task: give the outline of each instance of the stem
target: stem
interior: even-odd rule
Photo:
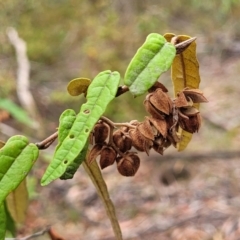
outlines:
[[[118,90],[115,97],[117,97],[123,94],[128,91],[129,91],[129,88],[125,85],[121,86],[120,87],[119,85]]]
[[[124,126],[129,128],[133,128],[133,129],[137,127],[129,123],[115,123],[106,117],[102,116],[101,115],[100,119],[105,122],[109,125],[113,127],[113,128],[120,127],[124,127]]]
[[[38,143],[35,143],[35,144],[38,148],[40,150],[46,149],[47,148],[55,141],[58,136],[58,131],[57,131],[42,141]]]
[[[86,161],[82,163],[85,170],[89,176],[95,187],[97,191],[98,195],[101,199],[103,203],[109,219],[111,223],[113,231],[114,231],[115,237],[116,240],[123,240],[121,230],[116,214],[114,205],[111,200],[109,194],[106,183],[105,182],[102,176],[101,171],[98,166],[98,165],[95,160],[90,164]]]

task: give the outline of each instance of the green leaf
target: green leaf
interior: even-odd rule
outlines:
[[[4,240],[5,239],[6,229],[6,223],[7,219],[6,218],[6,214],[4,204],[1,204],[0,207],[0,240]]]
[[[61,115],[59,120],[58,137],[58,144],[56,150],[61,146],[64,140],[68,135],[76,118],[76,114],[74,110],[70,109],[66,109]],[[55,152],[56,154],[56,151]]]
[[[32,125],[33,121],[29,118],[26,112],[27,111],[25,111],[13,102],[11,100],[7,99],[0,99],[0,108],[6,110],[18,121],[24,124],[28,125]]]
[[[9,193],[18,187],[18,186],[23,180],[31,169],[36,160],[38,156],[39,151],[36,145],[29,142],[27,138],[23,136],[17,135],[12,137],[6,142],[5,146],[0,149],[0,204],[3,202]]]
[[[66,171],[64,173],[60,178],[61,180],[72,179],[74,175],[78,169],[79,167],[85,159],[87,154],[89,143],[89,141],[87,141],[84,147],[77,157],[76,158],[75,160],[70,163],[67,167]]]
[[[90,133],[96,123],[105,111],[110,101],[114,99],[117,91],[120,80],[120,74],[117,72],[112,72],[108,70],[98,74],[93,80],[89,87],[87,93],[87,102],[81,106],[80,111],[75,120],[68,135],[57,149],[55,153],[54,158],[48,167],[43,177],[42,178],[41,183],[43,186],[48,184],[52,181],[58,178],[63,175],[67,168],[77,157],[84,147],[88,139]]]
[[[124,79],[124,84],[128,86],[130,91],[134,96],[138,96],[144,94],[149,88],[153,86],[156,81],[157,81],[161,74],[169,69],[176,54],[175,46],[167,42],[165,38],[159,34],[155,33],[148,34],[148,36],[144,44],[140,47],[135,55],[131,61],[126,71]]]

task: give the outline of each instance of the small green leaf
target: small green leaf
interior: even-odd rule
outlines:
[[[81,106],[80,111],[76,118],[68,135],[57,149],[55,153],[54,158],[51,162],[42,178],[41,183],[42,185],[46,185],[63,175],[67,168],[77,157],[84,147],[86,143],[90,133],[96,123],[105,111],[110,101],[114,99],[117,91],[120,80],[120,74],[117,72],[112,72],[108,70],[98,74],[93,80],[88,89],[86,98],[87,102]]]
[[[29,117],[25,111],[13,102],[11,100],[7,99],[0,99],[0,108],[8,111],[13,117],[14,118],[18,121],[24,124],[29,125],[31,126],[33,122]]]
[[[31,169],[36,160],[38,156],[39,151],[36,145],[29,142],[27,138],[23,136],[17,135],[12,137],[6,142],[5,146],[0,149],[0,204],[3,202],[9,193],[18,187],[18,186],[23,180]]]
[[[7,222],[5,208],[4,204],[1,204],[0,207],[0,240],[4,240],[5,239],[6,229],[7,225],[6,227],[6,220]]]
[[[56,150],[59,148],[64,140],[68,135],[76,118],[76,114],[74,110],[70,109],[66,109],[61,115],[59,120],[58,137],[58,144]]]
[[[85,92],[87,91],[89,84],[90,86],[91,80],[87,78],[77,78],[72,80],[71,80],[68,85],[67,88],[68,93],[72,96],[77,96],[83,93],[87,93]]]
[[[158,79],[161,74],[169,69],[176,54],[176,50],[173,44],[167,42],[165,38],[159,34],[155,33],[148,34],[148,36],[144,44],[140,47],[135,55],[131,61],[126,71],[124,79],[124,84],[128,86],[130,91],[134,96],[138,96],[144,94],[149,88],[153,86]]]
[[[79,167],[85,159],[87,154],[89,143],[89,141],[87,141],[84,147],[80,153],[75,160],[70,163],[67,167],[66,171],[64,173],[60,178],[62,180],[72,179],[74,175],[78,169]]]

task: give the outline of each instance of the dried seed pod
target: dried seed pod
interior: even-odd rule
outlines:
[[[166,94],[168,93],[163,92],[162,89],[157,89],[155,92],[151,93],[151,97],[150,95],[149,100],[154,107],[161,112],[167,115],[169,115],[172,111],[172,101],[168,95]]]
[[[182,107],[187,107],[188,105],[188,103],[187,98],[186,98],[184,93],[183,92],[179,92],[177,95],[177,97],[174,101],[175,107],[179,108]]]
[[[151,117],[149,117],[149,120],[153,125],[165,139],[167,135],[167,131],[168,129],[166,120],[158,119]]]
[[[149,153],[149,151],[152,146],[152,141],[146,138],[136,129],[132,129],[129,131],[129,135],[132,140],[132,144],[134,148],[135,147],[138,151],[145,151],[148,155]]]
[[[100,165],[101,169],[103,169],[111,165],[115,162],[117,155],[116,151],[111,147],[109,146],[104,146],[101,151],[100,158]]]
[[[153,106],[149,100],[148,96],[150,95],[147,95],[146,99],[144,101],[144,103],[143,103],[147,112],[152,115],[152,117],[156,118],[157,119],[164,119],[165,117],[165,115],[159,111]]]
[[[199,113],[199,110],[197,108],[193,107],[188,107],[190,108],[181,108],[180,111],[182,114],[188,117],[191,116],[193,116]]]
[[[198,131],[201,125],[201,118],[200,113],[196,113],[198,114],[191,116],[190,115],[188,119],[182,118],[179,119],[179,124],[182,129],[190,133],[193,133]]]
[[[169,139],[165,138],[161,137],[163,136],[158,136],[155,140],[153,145],[153,149],[160,154],[163,155],[164,150],[170,146],[171,146],[171,141]]]
[[[208,102],[208,101],[205,96],[204,96],[202,91],[198,89],[193,89],[185,88],[183,91],[183,92],[186,97],[190,97],[194,103]]]
[[[93,131],[94,133],[95,143],[103,143],[107,138],[109,134],[109,129],[106,123],[105,123],[101,121],[99,121],[95,126]]]
[[[120,174],[124,176],[134,176],[139,168],[140,164],[140,159],[136,154],[132,153],[128,153],[121,158],[117,158],[117,168]]]
[[[169,143],[170,142],[176,149],[177,145],[177,143],[181,140],[177,138],[176,132],[171,132],[167,135],[167,139]]]
[[[168,90],[162,83],[158,82],[157,82],[147,91],[150,93],[154,92],[155,90],[160,88],[160,90],[161,88],[163,92],[168,92]]]
[[[130,137],[126,136],[124,132],[120,129],[116,130],[113,134],[113,141],[116,146],[122,153],[124,153],[129,150],[131,149],[132,145],[132,141]]]
[[[163,155],[164,150],[163,146],[155,144],[153,144],[153,149],[158,153],[162,155]]]
[[[96,160],[97,156],[100,155],[101,151],[103,147],[103,144],[96,144],[90,151],[87,157],[88,164],[89,163],[90,163]]]
[[[146,138],[152,140],[154,140],[155,136],[156,134],[157,136],[157,131],[155,131],[156,129],[152,126],[151,125],[151,124],[148,118],[146,118],[144,122],[140,123],[137,127],[137,130],[140,131],[141,134]]]

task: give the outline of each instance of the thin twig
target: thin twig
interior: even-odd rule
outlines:
[[[31,235],[21,238],[5,238],[5,240],[29,240],[34,238],[37,237],[44,235],[46,233],[48,233],[51,227],[49,226],[47,227],[45,227],[47,228],[43,230],[35,233]]]
[[[56,139],[58,136],[58,131],[57,131],[42,141],[38,143],[35,143],[36,145],[40,150],[48,148]]]
[[[121,86],[120,87],[119,85],[118,90],[115,97],[117,97],[123,94],[128,91],[129,91],[129,88],[125,85]]]
[[[125,127],[123,126],[130,128],[135,128],[137,127],[129,123],[116,123],[107,118],[108,117],[101,116],[100,119],[108,124],[113,127]]]

